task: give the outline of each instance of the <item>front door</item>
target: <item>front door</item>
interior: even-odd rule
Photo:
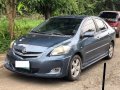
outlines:
[[[92,62],[92,60],[96,58],[98,54],[99,51],[96,49],[99,47],[97,38],[95,38],[96,34],[96,28],[95,24],[91,18],[86,20],[85,20],[81,28],[82,32],[81,30],[81,37],[83,35],[90,30],[92,32],[94,32],[94,36],[92,37],[85,37],[81,39],[80,43],[82,43],[81,48],[82,52],[81,50],[83,57],[83,66]]]

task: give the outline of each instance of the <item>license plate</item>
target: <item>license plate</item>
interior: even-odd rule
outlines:
[[[17,68],[30,69],[30,62],[28,61],[15,61],[15,67]]]

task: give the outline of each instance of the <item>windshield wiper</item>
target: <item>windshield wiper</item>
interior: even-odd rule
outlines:
[[[49,34],[58,35],[64,35],[64,34],[56,32],[51,33]]]
[[[39,33],[36,31],[30,31],[33,33]]]
[[[40,34],[53,35],[65,35],[59,32],[43,32],[33,31],[31,32]]]

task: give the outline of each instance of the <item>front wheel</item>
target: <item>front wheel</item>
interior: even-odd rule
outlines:
[[[81,59],[79,55],[75,55],[75,57],[74,55],[70,62],[69,67],[68,74],[67,78],[68,76],[68,80],[73,81],[78,80],[81,72]]]
[[[108,56],[105,58],[110,59],[113,57],[114,51],[114,46],[112,42],[111,41],[108,52]]]

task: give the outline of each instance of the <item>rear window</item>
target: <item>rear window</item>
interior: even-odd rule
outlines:
[[[100,17],[108,20],[112,20],[112,21],[116,20],[116,18],[118,14],[113,12],[102,12],[100,15]]]

